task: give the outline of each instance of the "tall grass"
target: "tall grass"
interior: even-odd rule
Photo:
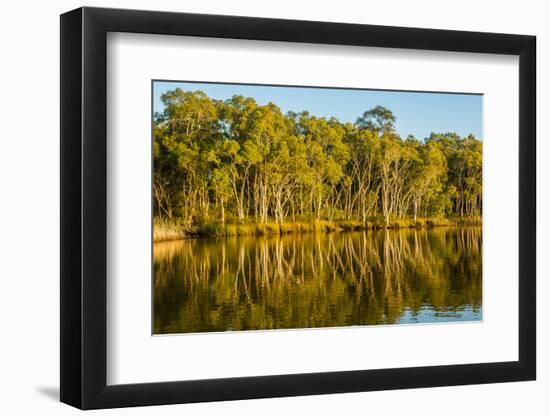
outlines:
[[[187,230],[177,223],[164,220],[155,220],[153,238],[155,242],[181,239],[194,236],[252,236],[315,233],[328,233],[344,231],[414,228],[421,228],[428,227],[481,225],[481,217],[471,218],[450,218],[441,217],[419,218],[415,221],[411,218],[402,219],[396,218],[391,220],[387,226],[384,219],[380,217],[374,217],[365,222],[354,220],[337,220],[333,221],[304,219],[303,221],[279,223],[272,222],[262,223],[229,223],[223,224],[217,221],[205,222],[192,230]]]
[[[171,222],[166,220],[155,219],[153,225],[153,241],[157,242],[182,239],[188,236],[183,227],[175,222]]]

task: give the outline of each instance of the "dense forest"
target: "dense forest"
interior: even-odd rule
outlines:
[[[301,231],[350,227],[354,228],[418,226],[450,222],[480,222],[482,208],[482,142],[472,135],[462,138],[454,133],[434,133],[422,140],[410,136],[404,139],[397,134],[395,128],[396,117],[389,109],[379,106],[366,111],[353,123],[313,116],[306,111],[283,113],[276,104],[259,105],[254,99],[236,95],[226,101],[214,100],[201,91],[185,91],[179,88],[162,94],[164,112],[154,114],[153,139],[154,164],[153,185],[155,227],[155,240],[191,234],[249,234],[269,232]]]

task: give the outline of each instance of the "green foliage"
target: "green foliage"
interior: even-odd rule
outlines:
[[[366,112],[359,118],[358,118],[356,123],[359,128],[377,132],[378,134],[389,133],[393,132],[396,118],[390,110],[382,106],[376,106],[376,107]]]
[[[214,100],[202,92],[176,89],[161,95],[165,106],[165,113],[155,115],[153,134],[154,172],[153,184],[155,217],[171,224],[177,224],[189,234],[232,235],[303,233],[313,231],[355,230],[359,228],[389,228],[418,227],[443,224],[445,218],[482,218],[482,142],[471,135],[463,139],[454,133],[432,134],[422,142],[411,136],[403,141],[395,132],[395,117],[389,109],[379,106],[365,112],[355,123],[342,123],[336,119],[312,116],[307,112],[283,114],[275,104],[259,105],[251,98],[235,96],[225,101]],[[428,222],[427,218],[440,220]]]

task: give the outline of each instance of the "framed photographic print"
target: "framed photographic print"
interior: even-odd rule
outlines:
[[[61,401],[85,409],[533,380],[536,374],[535,259],[535,37],[527,36],[257,18],[92,8],[81,8],[61,15]]]

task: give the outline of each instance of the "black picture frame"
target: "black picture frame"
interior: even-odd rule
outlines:
[[[272,19],[96,8],[83,7],[61,15],[61,310],[61,401],[82,409],[90,409],[320,394],[535,380],[536,376],[536,121],[536,38],[531,36]],[[519,56],[519,331],[519,361],[505,362],[265,376],[119,385],[107,386],[107,272],[107,180],[106,41],[108,32],[122,32],[278,41],[515,55]]]

